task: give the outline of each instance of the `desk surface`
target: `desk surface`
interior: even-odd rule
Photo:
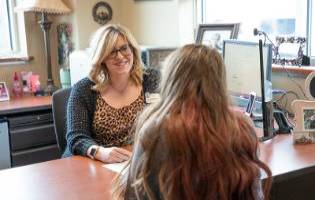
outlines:
[[[284,174],[293,175],[298,174],[306,168],[311,169],[312,167],[315,172],[315,144],[293,144],[292,135],[286,135],[278,135],[274,138],[270,140],[260,143],[260,156],[261,160],[265,162],[270,168],[272,172],[274,177],[276,177]]]
[[[0,115],[3,114],[11,114],[17,112],[24,112],[32,110],[34,110],[34,108],[39,109],[47,109],[51,108],[52,97],[50,96],[41,96],[37,97],[33,96],[28,96],[30,97],[26,97],[14,98],[8,101],[6,101],[0,102]]]
[[[84,200],[88,199],[99,200],[110,199],[111,180],[113,180],[115,173],[105,168],[102,163],[83,157],[75,156],[70,158],[56,160],[10,169],[0,171],[0,198],[10,200],[61,200],[71,200],[69,199]]]
[[[70,158],[55,160],[37,164],[0,171],[0,197],[6,199],[23,199],[27,200],[46,199],[61,199],[75,199],[79,200],[92,199],[110,199],[110,192],[112,184],[111,180],[113,180],[115,173],[104,167],[102,163],[83,157],[75,156]],[[314,168],[315,164],[315,144],[301,145],[293,145],[291,135],[278,135],[273,139],[260,144],[261,152],[261,159],[268,164],[272,171],[274,176],[282,177],[281,175],[286,176],[310,168]]]

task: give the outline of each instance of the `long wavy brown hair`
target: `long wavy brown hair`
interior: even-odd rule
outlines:
[[[138,159],[132,158],[129,170],[129,179],[120,178],[120,197],[124,198],[124,192],[131,188],[138,197],[144,196],[150,199],[164,199],[173,200],[188,199],[192,200],[207,199],[218,199],[222,200],[235,199],[268,199],[271,182],[271,171],[258,157],[258,141],[251,123],[240,114],[233,111],[228,97],[224,64],[220,54],[214,49],[201,45],[192,44],[182,47],[171,54],[163,68],[161,90],[161,98],[160,102],[146,109],[139,118],[136,127],[136,139],[134,151],[138,152],[140,147],[142,153]],[[261,169],[266,173],[267,178],[263,185],[264,190],[260,191],[260,179]],[[152,185],[152,180],[156,180],[159,193],[157,197],[156,190]],[[156,166],[159,159],[163,160]]]

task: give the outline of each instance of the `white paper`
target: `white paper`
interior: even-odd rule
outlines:
[[[125,162],[117,163],[105,164],[102,166],[110,170],[118,173],[122,172],[122,171],[125,167],[128,161],[123,161]]]

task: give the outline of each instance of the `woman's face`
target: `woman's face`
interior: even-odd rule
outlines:
[[[112,51],[109,55],[105,60],[105,62],[109,75],[120,75],[124,74],[129,73],[132,67],[133,63],[133,53],[131,48],[126,40],[121,36],[119,36]]]

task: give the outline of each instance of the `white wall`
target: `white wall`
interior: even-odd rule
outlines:
[[[124,2],[121,4],[122,14],[122,19],[121,23],[129,28],[135,36],[139,43],[143,45],[173,46],[177,46],[179,43],[179,30],[178,15],[179,11],[178,4],[177,0],[165,1],[143,1],[125,0],[121,0]]]
[[[158,46],[178,46],[185,43],[189,43],[194,41],[194,17],[193,13],[194,9],[193,4],[194,6],[193,0],[176,0],[154,1],[117,0],[107,0],[113,10],[113,18],[109,23],[119,23],[129,28],[137,40],[141,45]],[[74,11],[70,16],[73,26],[75,49],[87,49],[90,36],[100,25],[93,21],[92,14],[92,8],[99,0],[67,0]]]
[[[90,38],[94,31],[100,27],[102,25],[100,25],[93,20],[92,12],[93,6],[100,0],[72,0],[73,11],[72,16],[72,20],[74,36],[75,49],[84,49],[88,47]],[[105,2],[109,3],[113,11],[113,16],[111,22],[112,23],[116,23],[120,21],[121,11],[120,6],[121,8],[121,0],[108,0]]]
[[[305,80],[307,76],[307,75],[292,73],[289,74],[285,72],[273,72],[272,75],[272,79],[273,89],[283,89],[288,92],[288,93],[282,100],[278,102],[282,107],[286,108],[289,112],[293,112],[293,110],[291,106],[292,101],[296,99],[298,98],[293,94],[293,93],[298,95],[299,99],[307,99],[307,97],[302,93],[305,93]],[[279,99],[280,95],[276,95],[278,96],[274,96],[274,100]],[[291,91],[294,93],[289,92]]]

